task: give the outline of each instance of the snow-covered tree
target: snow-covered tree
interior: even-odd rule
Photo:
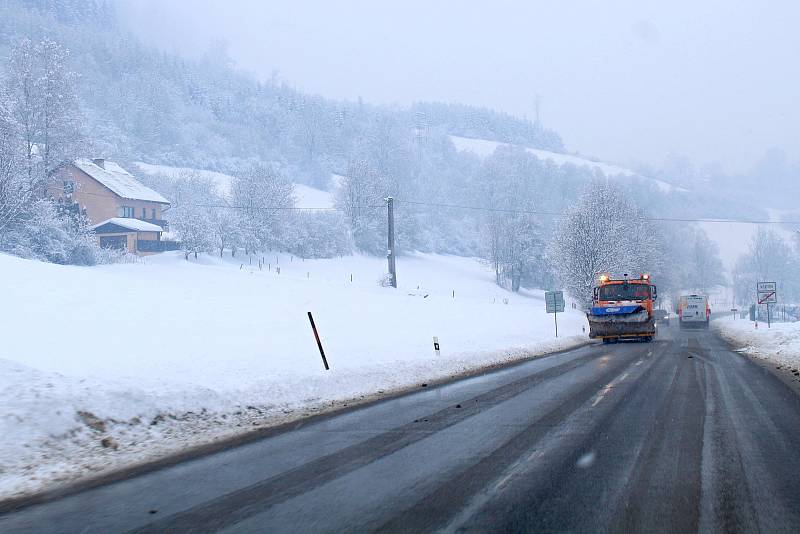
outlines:
[[[350,227],[355,245],[360,249],[369,252],[377,253],[385,249],[386,222],[384,206],[385,179],[364,159],[350,162],[347,172],[338,188],[336,200],[336,206],[343,211]]]
[[[288,251],[298,256],[306,258],[329,258],[341,256],[351,253],[353,248],[345,217],[341,212],[322,212],[300,211],[292,217],[288,233],[287,245]]]
[[[719,248],[717,244],[709,239],[706,232],[699,228],[694,231],[694,239],[690,246],[687,282],[687,287],[695,288],[705,295],[711,288],[725,283],[724,268],[719,255]]]
[[[239,217],[239,226],[243,245],[247,253],[265,250],[282,244],[285,223],[289,215],[289,211],[294,205],[293,184],[287,180],[271,166],[263,165],[254,165],[236,175],[232,184],[231,201]]]
[[[771,281],[777,283],[779,296],[786,301],[790,302],[800,299],[800,273],[797,268],[800,259],[789,243],[778,234],[771,230],[759,228],[752,237],[747,252],[737,260],[734,272],[734,288],[737,301],[741,303],[754,303],[756,298],[756,286],[757,282]]]
[[[215,247],[219,252],[221,258],[226,248],[231,249],[231,253],[234,257],[237,249],[241,244],[241,234],[239,226],[239,219],[234,210],[227,207],[219,207],[211,210],[210,217],[210,226]],[[220,198],[220,205],[225,206],[226,202]]]
[[[74,158],[82,140],[80,125],[80,112],[74,86],[76,74],[68,68],[69,52],[56,42],[46,38],[36,43],[28,39],[23,39],[11,51],[6,90],[10,101],[11,111],[22,135],[26,169],[29,181],[42,188],[50,172],[63,162]]]
[[[652,272],[661,268],[661,253],[656,231],[652,224],[644,220],[644,214],[628,200],[622,188],[608,181],[593,181],[585,189],[574,208],[569,211],[557,227],[550,248],[551,260],[558,279],[566,291],[585,308],[591,303],[592,291],[601,272],[619,276],[626,273]]]
[[[540,194],[536,186],[544,169],[537,160],[522,149],[504,148],[497,151],[483,165],[479,175],[481,195],[480,203],[486,210],[484,229],[487,257],[495,272],[496,284],[501,285],[508,283],[511,290],[517,292],[522,286],[545,282],[544,246],[541,237],[541,225],[534,213],[540,200]]]
[[[49,39],[37,43],[24,39],[12,49],[4,87],[0,92],[0,250],[24,257],[59,263],[89,265],[110,259],[109,255],[100,249],[88,221],[75,204],[61,202],[55,203],[45,197],[46,180],[50,172],[66,159],[71,159],[82,138],[78,122],[80,114],[72,82],[75,76],[66,66],[68,54],[64,48]]]
[[[18,134],[18,129],[0,92],[0,236],[5,227],[14,221],[24,209],[27,203],[32,199],[33,191],[27,178],[23,172],[23,163],[21,147],[21,138]]]

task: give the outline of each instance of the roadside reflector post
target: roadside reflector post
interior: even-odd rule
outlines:
[[[440,356],[440,348],[439,341],[437,336],[433,336],[433,343],[436,356]]]
[[[307,312],[308,316],[315,338],[325,369],[325,370],[329,370],[329,367],[319,335],[311,312]]]

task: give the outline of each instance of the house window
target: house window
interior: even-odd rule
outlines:
[[[134,208],[129,206],[122,206],[120,209],[121,217],[128,218],[134,218],[135,216],[134,212]]]
[[[151,209],[151,219],[155,220],[156,218],[156,211],[155,209]]]
[[[146,219],[147,217],[146,210],[147,209],[143,207],[142,210],[142,219]]]

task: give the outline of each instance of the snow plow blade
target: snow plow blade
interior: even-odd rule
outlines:
[[[619,306],[617,307],[593,307],[587,315],[590,329],[589,338],[646,337],[655,335],[655,321],[642,306]]]

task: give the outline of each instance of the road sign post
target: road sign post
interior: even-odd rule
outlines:
[[[546,312],[554,314],[555,335],[556,339],[558,336],[557,319],[557,315],[559,312],[563,313],[565,309],[565,304],[563,295],[563,291],[546,291],[545,294]]]
[[[758,282],[757,285],[758,305],[766,304],[768,328],[771,328],[770,308],[770,304],[777,304],[777,286],[776,282]]]

